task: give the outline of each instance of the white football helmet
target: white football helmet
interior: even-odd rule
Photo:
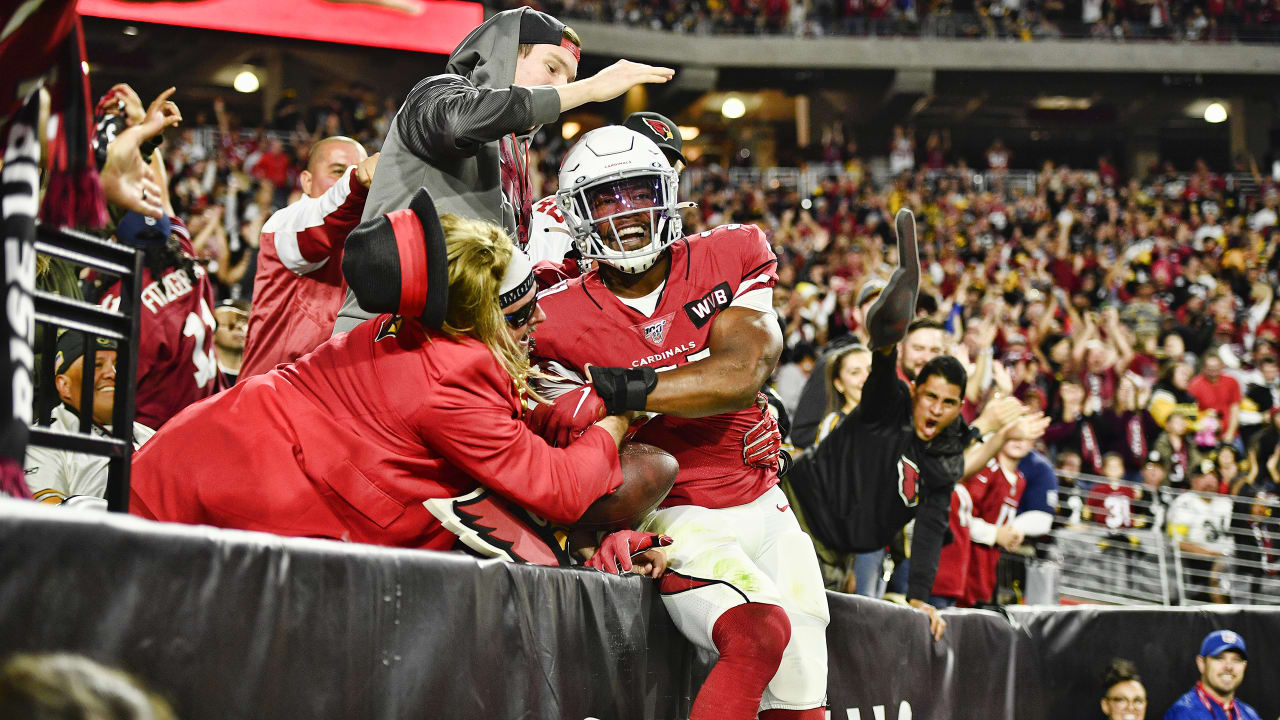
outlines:
[[[559,189],[554,197],[577,248],[584,258],[594,259],[627,273],[641,273],[653,266],[667,247],[682,237],[682,226],[677,199],[678,175],[657,145],[636,132],[621,126],[606,126],[587,133],[566,154],[559,173]],[[642,247],[626,249],[624,242],[639,234],[643,221],[648,221],[649,242]],[[607,237],[602,237],[598,225],[607,223]],[[640,223],[626,218],[641,217]]]

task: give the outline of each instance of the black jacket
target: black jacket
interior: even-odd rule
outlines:
[[[912,402],[909,387],[896,375],[897,351],[890,354],[874,353],[870,372],[859,405],[822,441],[799,457],[787,477],[815,538],[838,552],[868,552],[884,547],[913,517],[916,521],[912,543],[908,598],[928,600],[947,533],[952,490],[963,471],[963,454],[975,432],[959,417],[928,444],[917,437],[912,424]]]

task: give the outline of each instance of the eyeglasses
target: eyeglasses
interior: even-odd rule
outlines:
[[[1147,703],[1147,699],[1143,697],[1132,698],[1122,697],[1107,697],[1106,699],[1111,703],[1118,705],[1123,705],[1133,707],[1145,706]]]
[[[528,324],[536,311],[537,303],[536,293],[527,303],[510,313],[504,314],[505,320],[510,327],[514,329],[522,328]]]

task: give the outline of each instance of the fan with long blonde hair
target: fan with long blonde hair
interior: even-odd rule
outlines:
[[[439,219],[444,232],[448,263],[448,299],[442,332],[451,337],[466,335],[485,343],[516,384],[518,392],[544,402],[529,385],[530,367],[527,353],[508,333],[498,300],[500,286],[515,249],[513,242],[501,228],[488,222],[443,213]]]

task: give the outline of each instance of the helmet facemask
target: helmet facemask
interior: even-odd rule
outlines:
[[[579,251],[583,256],[609,265],[624,273],[637,274],[646,271],[656,263],[665,249],[682,236],[682,223],[676,208],[677,179],[672,168],[642,167],[624,170],[572,186],[557,193],[557,200]],[[636,228],[647,230],[648,243],[628,249],[642,235]]]

